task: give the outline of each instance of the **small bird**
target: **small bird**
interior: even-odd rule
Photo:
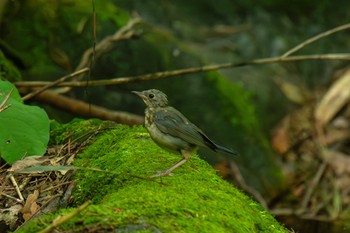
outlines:
[[[142,98],[147,107],[145,110],[145,126],[154,142],[164,149],[178,152],[183,155],[183,159],[165,171],[150,177],[153,178],[160,177],[168,175],[175,169],[183,164],[190,159],[190,155],[200,147],[208,148],[217,153],[224,153],[238,155],[237,153],[232,150],[216,144],[211,140],[195,125],[188,120],[184,115],[174,108],[168,105],[167,95],[160,91],[155,89],[151,89],[140,92],[135,91],[131,92]]]

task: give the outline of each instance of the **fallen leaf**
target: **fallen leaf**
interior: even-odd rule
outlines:
[[[57,171],[61,173],[61,174],[65,174],[67,171],[71,170],[75,170],[79,169],[79,167],[71,166],[60,166],[42,165],[36,165],[38,166],[33,166],[19,170],[16,171],[16,173],[23,173],[21,174],[30,173],[41,173],[51,171]]]
[[[324,145],[330,145],[339,142],[343,142],[349,139],[350,137],[350,133],[348,129],[342,129],[330,128],[328,129],[327,130],[327,134],[326,134],[321,138],[318,140]]]
[[[288,116],[284,118],[277,127],[273,130],[272,134],[271,143],[272,148],[278,153],[281,154],[283,154],[287,152],[291,145],[290,139],[289,136],[289,123],[290,117]]]
[[[45,163],[46,162],[50,160],[45,157],[41,156],[28,156],[23,159],[15,161],[11,168],[8,169],[9,172],[13,172],[17,170],[19,170],[36,165],[40,165]]]
[[[315,110],[315,113],[314,113],[317,125],[320,127],[322,127],[328,123],[350,100],[350,69],[349,69],[341,75],[339,78],[330,88],[319,103]]]
[[[23,215],[24,220],[26,221],[28,220],[39,211],[40,207],[36,202],[37,199],[39,195],[39,191],[37,190],[35,190],[33,194],[29,194],[25,204],[21,210],[20,211]]]
[[[336,175],[341,176],[339,175],[348,174],[350,175],[350,156],[345,154],[338,151],[331,150],[327,150],[327,156],[328,162],[333,169]]]
[[[16,224],[17,226],[18,214],[19,213],[22,206],[23,205],[18,204],[16,205],[14,205],[9,208],[5,209],[0,209],[0,222],[5,222],[5,223],[11,230],[15,230]]]
[[[313,134],[312,117],[312,113],[313,105],[306,105],[292,112],[288,115],[283,118],[273,130],[272,133],[271,144],[273,149],[280,154],[284,154],[285,153],[294,146],[306,141]]]
[[[292,102],[300,105],[306,102],[311,96],[310,92],[304,86],[295,84],[279,78],[275,78],[274,80],[275,82],[279,87],[282,92],[286,97],[286,98]]]

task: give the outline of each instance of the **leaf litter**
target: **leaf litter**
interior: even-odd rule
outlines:
[[[285,172],[287,182],[286,191],[275,198],[279,200],[270,211],[275,215],[293,215],[297,217],[329,222],[335,219],[341,219],[350,209],[350,109],[350,70],[348,67],[338,74],[329,87],[323,88],[318,87],[314,92],[308,91],[304,94],[308,99],[295,98],[306,89],[295,85],[291,88],[280,88],[288,99],[299,106],[296,110],[292,111],[282,119],[272,131],[271,144],[273,148],[282,158],[282,166]]]
[[[0,228],[0,232],[13,231],[17,229],[26,222],[45,213],[52,213],[59,209],[67,206],[71,201],[71,197],[72,191],[76,184],[71,178],[77,168],[70,165],[74,159],[75,155],[91,141],[91,137],[86,137],[79,140],[82,142],[69,142],[64,145],[58,146],[52,146],[48,148],[47,153],[43,156],[29,156],[17,161],[11,166],[7,164],[3,164],[0,168],[0,220],[4,223]]]

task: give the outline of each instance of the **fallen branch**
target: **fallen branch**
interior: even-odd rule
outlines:
[[[109,120],[129,125],[135,125],[135,124],[139,125],[143,123],[143,117],[138,115],[120,111],[114,111],[101,107],[91,104],[89,104],[83,101],[74,99],[69,97],[58,94],[52,91],[48,90],[35,96],[35,100],[48,104],[55,107],[66,111],[82,117],[91,118],[97,118],[105,120]],[[19,89],[20,92],[25,92],[27,90]]]

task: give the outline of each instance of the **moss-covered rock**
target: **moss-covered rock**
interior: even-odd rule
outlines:
[[[131,127],[109,123],[92,121],[74,121],[73,123],[61,126],[55,125],[53,135],[61,141],[62,137],[57,134],[79,130],[81,136],[85,133],[81,129],[89,130],[109,127],[97,136],[94,142],[78,155],[74,163],[77,166],[101,169],[109,172],[100,172],[88,170],[79,170],[75,176],[77,186],[73,194],[76,207],[87,200],[92,200],[93,204],[77,216],[59,227],[61,232],[72,230],[81,231],[89,229],[110,230],[114,229],[118,232],[288,232],[273,217],[258,204],[230,184],[218,177],[215,172],[207,163],[196,156],[179,168],[174,171],[174,175],[154,180],[146,178],[158,171],[166,169],[178,161],[181,156],[164,151],[155,145],[143,127]],[[67,209],[63,209],[58,213],[46,215],[33,221],[18,232],[36,232],[49,224],[60,215],[65,215],[74,211],[73,207]]]

